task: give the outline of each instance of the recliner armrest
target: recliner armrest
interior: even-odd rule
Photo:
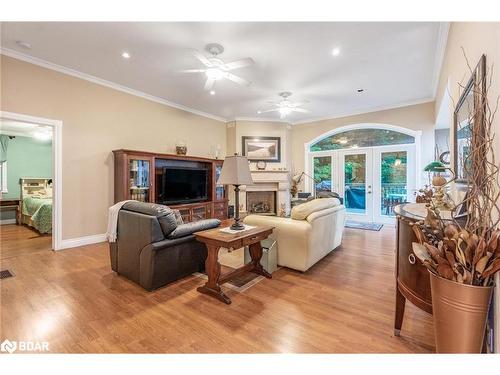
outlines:
[[[167,238],[171,239],[175,239],[190,235],[197,232],[218,227],[220,225],[221,221],[217,219],[206,219],[200,221],[192,222],[179,225],[177,227],[173,232],[169,234]]]

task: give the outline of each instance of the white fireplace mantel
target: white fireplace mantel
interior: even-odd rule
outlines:
[[[239,199],[240,203],[240,211],[244,213],[247,211],[246,204],[246,191],[272,191],[276,192],[276,196],[277,212],[279,216],[289,215],[290,209],[290,176],[288,171],[251,171],[251,173],[254,184],[240,187],[240,195]]]

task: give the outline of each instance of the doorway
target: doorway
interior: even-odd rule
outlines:
[[[41,118],[10,112],[0,111],[0,122],[2,126],[2,133],[12,142],[11,147],[15,142],[25,149],[32,143],[40,149],[45,143],[45,149],[50,143],[49,160],[45,171],[41,168],[32,171],[25,168],[40,164],[42,160],[40,155],[29,152],[24,152],[25,159],[15,168],[8,168],[11,176],[9,185],[17,189],[9,189],[14,196],[2,194],[2,198],[18,201],[18,210],[12,233],[12,238],[24,238],[25,233],[34,233],[42,238],[32,241],[34,249],[46,248],[56,250],[61,249],[61,219],[62,183],[61,179],[62,163],[62,121]],[[28,207],[22,206],[25,199],[28,206],[30,197],[35,204],[30,206],[35,212],[29,212]],[[9,146],[7,143],[3,149],[6,153],[3,158],[9,164]],[[21,175],[14,175],[18,167]],[[15,154],[10,154],[13,163]],[[2,235],[2,241],[8,239]],[[10,151],[15,151],[12,146]],[[25,242],[21,246],[26,247]],[[20,247],[16,245],[12,248]],[[10,167],[15,166],[11,163]]]
[[[413,201],[416,184],[418,153],[415,137],[386,129],[354,129],[336,133],[322,138],[311,145],[307,163],[314,178],[309,189],[315,194],[321,191],[329,191],[336,192],[340,195],[347,210],[347,219],[360,222],[395,223],[394,207],[401,203]]]

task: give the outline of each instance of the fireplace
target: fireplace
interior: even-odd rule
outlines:
[[[247,191],[246,196],[246,202],[247,212],[252,214],[269,215],[277,215],[276,206],[276,191]]]

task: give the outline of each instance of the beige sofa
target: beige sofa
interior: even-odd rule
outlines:
[[[341,244],[346,214],[346,210],[337,198],[326,198],[324,199],[315,199],[309,202],[296,206],[292,210],[290,218],[285,218],[273,216],[251,215],[245,217],[244,222],[249,225],[273,225],[275,229],[271,237],[277,240],[278,246],[278,265],[301,271],[305,271]]]

